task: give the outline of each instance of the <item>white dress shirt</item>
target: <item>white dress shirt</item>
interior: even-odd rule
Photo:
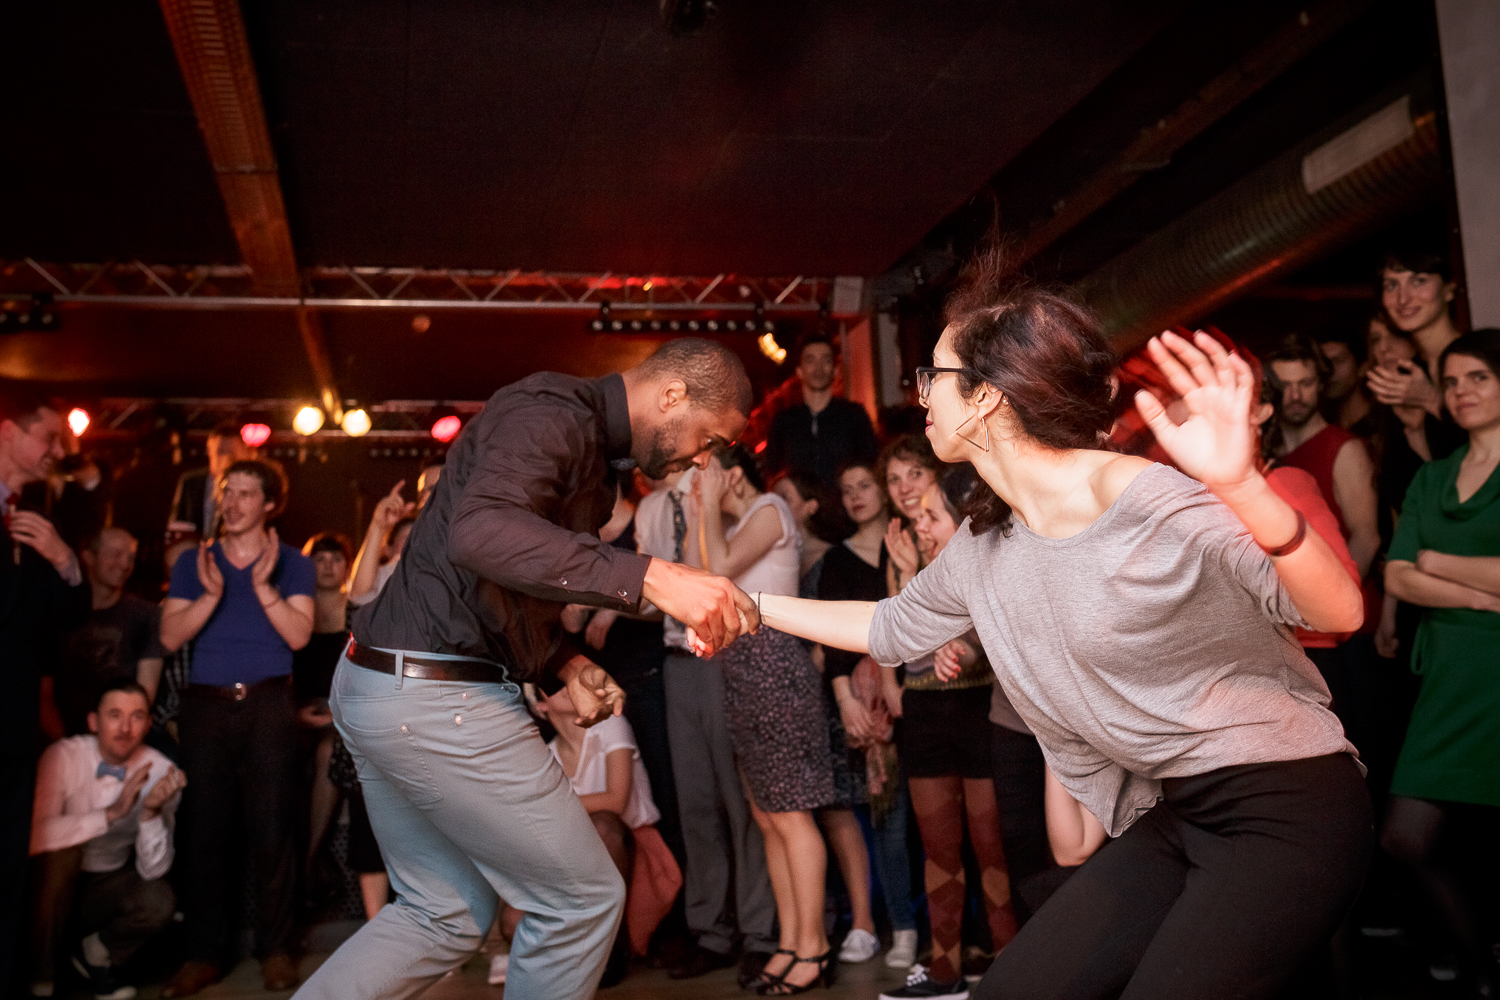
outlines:
[[[128,773],[149,762],[151,771],[136,803],[130,812],[111,825],[105,812],[118,798],[124,782],[112,775],[98,776],[101,759],[95,735],[85,735],[59,740],[47,748],[39,762],[30,850],[32,856],[84,844],[82,871],[94,873],[113,872],[126,865],[134,847],[137,873],[144,879],[158,879],[170,869],[174,855],[172,833],[181,792],[172,794],[156,817],[142,822],[141,803],[173,764],[164,755],[149,747],[142,745],[125,764]]]
[[[661,814],[653,799],[649,779],[630,723],[622,716],[611,716],[584,731],[584,739],[575,773],[569,780],[572,788],[578,796],[607,792],[607,757],[614,750],[627,749],[632,752],[633,768],[632,788],[621,819],[631,830],[658,822]],[[548,745],[555,759],[562,763],[558,748],[558,741],[555,737]]]
[[[637,506],[635,517],[635,531],[638,552],[670,562],[675,560],[675,539],[673,509],[670,493],[677,492],[688,522],[688,534],[685,540],[685,563],[695,565],[698,542],[695,520],[687,514],[686,499],[690,491],[694,470],[690,466],[672,487],[656,490],[641,499]],[[664,619],[664,643],[681,654],[688,651],[685,626],[667,615]]]

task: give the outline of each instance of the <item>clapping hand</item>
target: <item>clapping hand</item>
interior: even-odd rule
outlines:
[[[150,763],[145,763],[129,773],[123,782],[119,793],[115,801],[105,809],[107,823],[112,824],[121,820],[133,809],[150,774]]]
[[[903,529],[899,520],[893,517],[888,525],[885,536],[885,544],[891,561],[897,569],[903,582],[908,581],[915,575],[919,567],[920,558],[917,547],[909,531]]]
[[[211,544],[205,541],[199,543],[197,558],[197,575],[205,594],[217,600],[223,595],[224,580],[211,549]]]
[[[257,590],[268,587],[278,561],[280,553],[279,546],[279,537],[276,529],[273,527],[267,530],[267,540],[265,546],[253,565],[252,572],[252,581]]]
[[[186,786],[187,780],[184,773],[173,765],[150,790],[142,803],[141,820],[154,819],[169,799]]]
[[[1431,412],[1437,412],[1441,401],[1440,394],[1421,365],[1410,362],[1402,362],[1392,368],[1382,367],[1372,368],[1367,374],[1367,380],[1373,395],[1381,403],[1395,407],[1409,406],[1418,407]]]
[[[1148,353],[1186,405],[1188,416],[1181,424],[1174,423],[1155,394],[1149,390],[1138,391],[1135,401],[1139,412],[1175,465],[1217,493],[1251,481],[1256,476],[1256,441],[1249,421],[1255,382],[1250,367],[1236,354],[1230,354],[1213,338],[1199,330],[1191,341],[1168,331],[1148,342]]]

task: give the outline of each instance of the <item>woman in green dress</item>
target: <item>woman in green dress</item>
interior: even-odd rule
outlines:
[[[1462,335],[1446,348],[1440,362],[1446,407],[1470,438],[1449,457],[1423,465],[1408,490],[1388,558],[1385,581],[1390,594],[1425,609],[1412,652],[1413,669],[1424,678],[1397,766],[1382,844],[1393,856],[1413,867],[1465,954],[1479,994],[1488,996],[1500,980],[1482,916],[1474,864],[1484,859],[1446,849],[1465,835],[1483,838],[1500,824],[1500,470],[1500,330],[1487,329]]]

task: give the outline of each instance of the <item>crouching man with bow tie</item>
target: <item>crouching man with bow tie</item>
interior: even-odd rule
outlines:
[[[174,893],[164,878],[173,863],[173,820],[186,778],[163,754],[142,744],[150,724],[150,704],[144,689],[132,679],[109,681],[87,722],[91,733],[54,742],[42,756],[38,770],[31,843],[35,865],[31,994],[50,997],[61,948],[100,1000],[128,1000],[137,992],[119,979],[119,969],[135,951],[171,920],[175,907]],[[60,936],[70,928],[74,936],[64,941]]]

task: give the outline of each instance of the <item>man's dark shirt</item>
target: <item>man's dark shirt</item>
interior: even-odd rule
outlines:
[[[35,754],[39,728],[39,699],[41,667],[54,653],[57,634],[79,627],[89,617],[92,591],[85,581],[70,587],[51,564],[28,545],[15,546],[9,532],[0,524],[0,754]],[[14,557],[18,550],[20,558],[18,565]]]
[[[613,464],[630,458],[631,434],[624,380],[617,374],[590,381],[554,373],[539,373],[499,390],[465,428],[449,452],[438,487],[412,529],[396,571],[377,599],[354,618],[355,640],[376,647],[475,656],[504,664],[515,680],[536,680],[563,665],[577,650],[557,624],[563,604],[574,603],[636,611],[649,558],[602,543],[597,534],[612,515],[618,474]]]
[[[809,469],[831,486],[840,466],[850,459],[872,460],[876,457],[877,445],[869,418],[863,406],[835,396],[815,418],[807,404],[798,404],[778,413],[773,420],[767,439],[764,461],[767,470],[774,473],[793,468]]]
[[[166,655],[159,642],[160,607],[126,592],[111,607],[93,610],[85,624],[65,637],[58,671],[54,677],[54,698],[69,734],[76,735],[86,732],[86,715],[96,707],[103,685],[115,679],[137,679],[139,660],[149,658],[162,658]]]

